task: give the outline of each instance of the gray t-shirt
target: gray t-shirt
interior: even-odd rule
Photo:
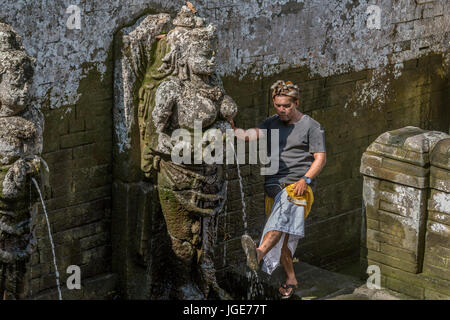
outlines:
[[[261,129],[267,129],[268,141],[267,151],[270,156],[271,152],[271,130],[275,129],[279,129],[279,168],[277,174],[265,176],[265,186],[272,184],[283,183],[291,184],[298,181],[309,169],[314,159],[313,153],[320,152],[326,152],[325,145],[325,132],[319,123],[304,113],[302,118],[293,124],[287,125],[279,119],[278,115],[270,116],[257,127]],[[313,180],[310,186],[315,191],[316,181]]]

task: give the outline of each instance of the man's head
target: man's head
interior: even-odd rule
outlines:
[[[289,81],[285,82],[279,79],[276,83],[271,86],[273,103],[277,114],[283,122],[288,122],[297,115],[297,109],[299,102],[299,91],[297,86],[292,84],[293,83]]]

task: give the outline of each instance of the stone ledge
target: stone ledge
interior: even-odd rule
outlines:
[[[380,267],[382,278],[382,286],[383,284],[383,278],[386,277],[396,280],[388,280],[387,287],[394,290],[406,293],[406,291],[403,291],[403,286],[408,286],[409,290],[412,286],[420,288],[424,290],[431,290],[437,292],[446,298],[444,299],[450,299],[450,281],[445,281],[447,280],[437,278],[427,273],[414,274],[400,270],[401,269],[394,268],[379,262],[368,259],[368,265],[377,265]],[[421,299],[425,298],[423,290],[422,292],[416,294],[413,297]],[[389,284],[393,284],[395,287],[389,287]],[[411,291],[409,291],[410,295]]]

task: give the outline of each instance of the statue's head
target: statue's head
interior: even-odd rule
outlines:
[[[29,88],[33,74],[33,59],[26,54],[21,44],[21,39],[10,26],[0,23],[0,117],[15,116],[26,108],[28,101],[28,94]]]
[[[175,28],[168,33],[167,41],[170,46],[171,50],[167,56],[163,60],[165,63],[164,67],[167,69],[172,68],[177,75],[183,80],[189,79],[191,73],[198,75],[213,75],[216,71],[215,55],[217,44],[216,28],[212,25],[205,26],[205,21],[195,15],[195,9],[184,5],[173,22]]]
[[[216,46],[215,27],[209,25],[208,27],[196,28],[191,31],[191,42],[188,47],[187,64],[190,71],[195,74],[200,75],[209,75],[213,74],[216,70],[216,66],[215,57]]]

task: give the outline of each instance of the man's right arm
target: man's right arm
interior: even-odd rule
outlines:
[[[234,133],[237,138],[241,140],[250,141],[260,139],[263,135],[263,131],[258,128],[251,128],[247,130],[236,128],[233,120],[230,120],[230,123],[234,131]]]

